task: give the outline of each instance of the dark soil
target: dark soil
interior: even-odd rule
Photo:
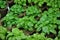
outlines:
[[[44,2],[41,7],[41,11],[44,12],[45,11],[49,11],[47,10],[51,7],[49,6],[48,6],[46,2]]]
[[[7,27],[8,32],[9,31],[12,31],[12,27]]]
[[[12,6],[15,4],[13,0],[9,0],[8,2],[7,0],[7,6],[11,7]]]
[[[6,8],[4,9],[0,9],[1,18],[0,19],[6,16],[8,9]]]
[[[52,33],[44,35],[49,38],[53,38],[52,39],[56,38],[56,35]]]
[[[26,34],[24,35],[32,35],[37,32],[34,30],[32,31],[24,30],[22,31]]]
[[[0,27],[1,25],[1,20],[0,22]]]
[[[0,12],[1,16],[0,19],[1,19],[6,16],[7,12],[8,12],[8,8],[7,7],[12,7],[10,6],[14,5],[14,1],[12,0],[8,0],[6,5],[7,5],[6,8],[2,9],[0,7]]]
[[[17,17],[21,18],[25,16],[27,14],[24,12],[22,13]]]

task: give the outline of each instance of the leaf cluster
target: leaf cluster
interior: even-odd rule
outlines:
[[[0,8],[5,8],[6,6],[6,1],[0,0]]]

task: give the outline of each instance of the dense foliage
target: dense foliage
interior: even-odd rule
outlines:
[[[0,8],[5,8],[6,6],[6,1],[1,0],[0,3]]]
[[[48,38],[44,36],[46,34],[43,33],[39,34],[37,33],[33,35],[29,36],[26,36],[23,32],[23,31],[16,28],[14,28],[13,27],[12,32],[7,31],[5,28],[1,27],[0,32],[0,38],[3,40],[52,40],[54,39]],[[58,38],[57,36],[54,40],[58,40]],[[6,37],[6,32],[8,35]],[[3,31],[2,32],[2,30],[3,30]]]
[[[9,9],[7,13],[6,16],[1,19],[2,25],[0,28],[0,39],[3,40],[60,40],[60,0],[14,0],[14,5],[13,3],[11,7],[10,8],[10,12]],[[6,1],[7,0],[0,0],[0,8],[2,9],[3,7],[3,9],[7,7],[6,4],[7,6]],[[55,35],[55,37],[54,38],[48,37],[47,38],[46,34],[49,35],[51,33]],[[26,35],[29,33],[27,32],[27,34],[25,34],[24,29],[25,31],[33,32],[32,35]],[[7,30],[7,28],[11,28],[11,31]]]

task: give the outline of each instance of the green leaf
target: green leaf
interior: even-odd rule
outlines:
[[[55,23],[60,24],[60,20],[56,20],[58,21]]]
[[[60,30],[58,33],[58,37],[60,37]]]
[[[28,3],[31,3],[31,0],[28,0]]]
[[[13,11],[13,12],[18,14],[24,11],[23,7],[19,5],[14,4],[16,5],[14,5],[11,7],[11,11]]]
[[[38,8],[35,6],[31,6],[27,8],[26,13],[28,15],[32,15],[37,13],[38,14],[40,12]],[[32,9],[32,10],[31,11],[31,9]]]
[[[60,25],[58,27],[60,30]]]
[[[46,27],[44,27],[43,26],[42,31],[49,34],[49,30],[47,25]]]
[[[0,1],[0,6],[1,8],[5,8],[6,7],[5,3],[6,5],[6,1]]]

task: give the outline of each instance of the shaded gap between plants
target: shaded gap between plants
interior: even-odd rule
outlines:
[[[36,30],[31,31],[27,30],[25,30],[25,29],[21,27],[22,28],[17,28],[20,30],[22,30],[25,35],[32,35],[37,32],[36,31]]]
[[[60,20],[60,17],[57,17],[57,20]]]
[[[8,4],[6,5],[10,7],[13,6],[15,4],[14,1],[15,0],[8,0],[6,4]]]
[[[34,2],[28,3],[28,0],[26,0],[26,5],[29,6],[34,6],[35,5]]]
[[[1,37],[0,40],[2,40]]]
[[[54,39],[55,37],[56,39],[56,35],[50,32],[50,33],[45,35],[45,37]]]
[[[0,19],[1,19],[6,16],[8,9],[6,8],[4,9],[0,9],[1,18]]]
[[[32,35],[36,33],[36,31],[35,30],[31,31],[25,30],[23,31],[25,35]]]
[[[21,12],[23,13],[19,14],[20,15],[17,17],[22,18],[25,16],[26,16],[26,12]]]
[[[60,25],[56,24],[57,27],[55,29],[57,33],[56,34],[57,37],[58,35],[59,30],[58,27]]]
[[[52,6],[48,6],[46,2],[44,2],[41,7],[41,11],[44,12],[44,11],[48,11],[48,9]]]
[[[38,21],[39,21],[40,17],[38,16],[33,17]]]

